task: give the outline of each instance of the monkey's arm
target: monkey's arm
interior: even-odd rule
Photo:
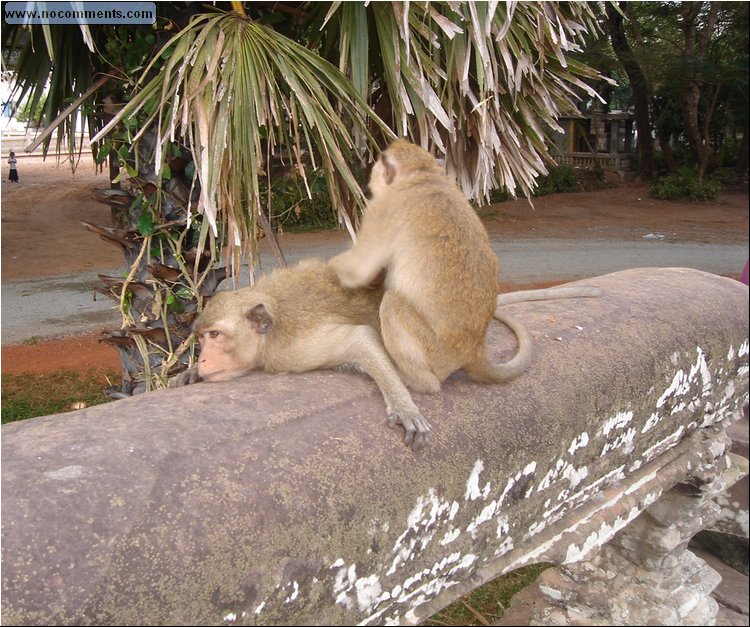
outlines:
[[[377,285],[379,278],[384,276],[388,263],[387,251],[379,250],[363,250],[356,245],[347,251],[331,259],[329,263],[335,272],[342,286],[349,289],[372,286]]]
[[[331,259],[329,263],[336,273],[342,286],[349,288],[368,287],[375,284],[380,276],[384,274],[391,260],[393,248],[393,241],[396,235],[387,221],[383,220],[381,214],[374,209],[367,209],[373,213],[365,216],[363,223],[357,235],[357,242],[347,251]]]
[[[401,380],[376,330],[367,325],[339,325],[324,325],[317,332],[307,335],[294,352],[296,362],[292,370],[300,371],[349,365],[369,375],[379,387],[387,406],[389,426],[403,425],[405,432],[404,443],[416,450],[420,449],[425,445],[430,428],[429,422],[422,417],[409,392]]]

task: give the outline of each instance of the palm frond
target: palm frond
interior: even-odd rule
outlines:
[[[201,197],[195,211],[206,216],[214,237],[225,234],[226,256],[236,274],[238,258],[253,254],[243,244],[255,245],[258,221],[264,217],[258,178],[268,171],[268,158],[281,149],[291,155],[298,173],[304,178],[303,151],[309,151],[315,166],[322,165],[326,172],[333,202],[345,223],[348,215],[344,199],[346,194],[362,202],[361,192],[350,163],[363,155],[366,144],[357,145],[351,131],[356,128],[360,137],[372,139],[367,128],[369,108],[363,98],[341,72],[313,52],[264,25],[232,12],[200,14],[170,41],[152,63],[163,62],[163,68],[93,140],[97,141],[122,120],[141,114],[144,130],[154,124],[157,135],[155,160],[158,172],[169,143],[178,139],[187,142],[193,152]]]
[[[352,61],[342,65],[353,78],[361,72],[362,61],[353,62],[356,55],[367,54],[385,88],[391,105],[390,123],[397,132],[445,155],[446,165],[469,197],[480,202],[488,200],[491,190],[504,186],[512,193],[530,193],[538,176],[547,173],[545,162],[552,162],[543,136],[548,129],[557,129],[557,117],[575,105],[575,86],[597,96],[581,79],[599,75],[582,63],[569,63],[567,53],[576,51],[584,33],[600,31],[590,3],[546,2],[517,3],[432,1],[407,3],[393,2],[333,4],[326,15],[325,29],[340,29],[340,57]],[[354,47],[373,28],[378,50],[364,51],[361,46]],[[367,10],[367,20],[360,14]]]
[[[4,44],[9,50],[20,49],[19,58],[14,68],[15,76],[12,87],[14,100],[28,102],[30,110],[35,110],[40,102],[44,102],[43,116],[47,127],[42,136],[25,150],[30,151],[42,143],[45,158],[50,150],[52,131],[57,130],[55,149],[56,155],[66,154],[71,157],[70,164],[74,168],[77,160],[73,158],[83,148],[83,131],[78,114],[82,104],[107,82],[99,77],[94,81],[93,38],[88,26],[59,25],[52,29],[47,25],[26,27],[14,26],[5,34]],[[90,134],[101,125],[101,120],[92,115],[90,109],[85,117]]]

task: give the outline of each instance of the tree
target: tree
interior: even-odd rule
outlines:
[[[693,162],[699,165],[699,181],[704,176],[708,157],[708,147],[706,143],[705,131],[710,124],[720,86],[716,81],[705,95],[708,101],[704,107],[704,125],[702,129],[699,121],[701,94],[706,91],[707,81],[703,70],[706,64],[709,46],[716,22],[718,7],[718,3],[689,2],[683,1],[680,10],[684,40],[684,62],[686,78],[683,96],[683,110],[685,121],[685,131]],[[705,11],[701,25],[697,23],[699,15]]]
[[[170,340],[170,317],[194,315],[201,308],[207,285],[215,288],[214,264],[223,259],[235,275],[246,258],[253,273],[257,266],[257,240],[263,234],[273,238],[268,194],[275,160],[288,164],[307,188],[310,171],[323,170],[338,218],[353,234],[361,204],[361,170],[368,156],[394,134],[407,136],[442,156],[470,198],[484,203],[493,187],[529,193],[551,160],[543,137],[562,111],[573,107],[577,88],[597,97],[583,79],[596,79],[598,73],[566,55],[578,49],[586,32],[599,29],[588,3],[535,2],[514,4],[433,2],[427,3],[232,3],[231,11],[220,10],[184,17],[171,15],[161,21],[155,50],[135,81],[132,73],[114,72],[117,84],[106,87],[127,102],[105,125],[94,123],[94,144],[102,153],[116,151],[125,176],[137,182],[130,187],[126,230],[108,233],[129,255],[131,274],[113,288],[125,316],[123,333],[139,345],[145,371],[159,371],[156,380],[148,376],[147,386],[160,385],[193,358],[184,341]],[[67,65],[89,63],[91,93],[76,85],[77,103],[82,106],[88,93],[94,118],[104,110],[104,80],[95,69],[111,65],[113,29],[91,29],[87,54],[52,58],[52,76],[65,76]],[[42,76],[19,73],[20,86],[38,85]],[[144,287],[158,286],[152,307],[143,302]],[[59,32],[47,28],[46,39],[54,42]],[[172,165],[187,161],[177,173]]]
[[[636,146],[637,154],[637,174],[642,178],[647,180],[652,177],[654,166],[654,151],[651,131],[652,127],[649,112],[650,89],[647,78],[633,52],[626,36],[624,24],[625,13],[628,9],[628,3],[620,1],[619,8],[613,4],[608,4],[606,10],[608,28],[613,48],[628,77],[633,94],[635,113],[635,121],[638,137]]]
[[[699,178],[723,155],[733,160],[741,175],[746,167],[747,116],[748,48],[748,3],[710,2],[653,2],[637,3],[607,4],[608,31],[615,34],[612,43],[626,72],[635,105],[639,143],[645,138],[640,124],[646,128],[655,130],[661,151],[669,170],[674,170],[680,161],[689,163]],[[644,93],[648,96],[644,105]]]

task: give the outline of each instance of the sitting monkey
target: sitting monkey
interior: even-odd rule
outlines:
[[[508,302],[598,295],[599,289],[582,287],[556,288],[498,296],[499,264],[486,231],[475,210],[431,154],[410,142],[401,139],[395,141],[379,157],[372,169],[368,183],[368,201],[355,245],[330,261],[343,286],[352,289],[371,285],[384,275],[384,293],[379,311],[382,340],[406,385],[415,391],[438,392],[446,377],[461,368],[474,380],[484,383],[501,383],[517,377],[528,367],[532,352],[531,340],[523,326],[498,309]],[[485,335],[493,316],[505,323],[516,333],[519,345],[518,354],[506,364],[491,364],[485,353]]]

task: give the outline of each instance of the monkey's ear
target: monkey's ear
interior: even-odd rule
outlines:
[[[381,153],[380,157],[384,172],[384,180],[387,185],[392,184],[395,178],[396,174],[396,167],[395,163],[392,163],[384,153]]]
[[[264,304],[261,303],[252,308],[246,315],[251,324],[252,328],[259,334],[266,334],[270,332],[273,325],[273,321],[271,316]]]

